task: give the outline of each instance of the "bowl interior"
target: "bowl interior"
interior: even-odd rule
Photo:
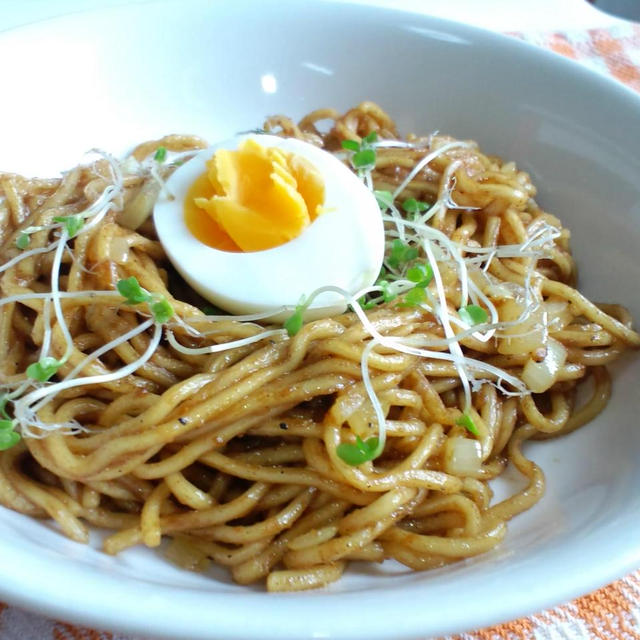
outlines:
[[[75,165],[89,148],[98,147],[119,154],[140,141],[172,132],[197,133],[212,142],[260,125],[265,115],[281,113],[297,117],[322,106],[343,110],[364,100],[376,101],[394,117],[403,133],[438,131],[476,140],[486,152],[514,160],[533,176],[540,205],[559,216],[571,230],[584,292],[594,300],[625,303],[639,319],[640,303],[635,285],[640,279],[640,181],[640,157],[631,134],[640,125],[640,99],[627,90],[558,57],[507,38],[436,19],[389,10],[323,2],[163,2],[71,16],[0,35],[0,59],[13,61],[2,70],[6,92],[1,104],[0,170],[48,176]],[[5,598],[62,617],[159,636],[240,638],[303,637],[397,638],[451,632],[505,620],[588,591],[640,563],[640,549],[629,534],[640,527],[640,431],[636,426],[638,358],[628,357],[615,367],[614,398],[604,414],[586,428],[561,440],[530,445],[526,451],[545,469],[548,485],[544,501],[511,523],[507,540],[493,553],[441,570],[418,575],[396,565],[354,566],[339,583],[320,593],[270,596],[230,584],[222,571],[203,576],[179,572],[154,553],[135,548],[114,559],[61,538],[54,528],[0,508],[0,547],[8,560],[0,564],[0,592]],[[515,472],[495,483],[498,495],[520,485]],[[61,570],[74,585],[74,600],[58,594]],[[352,614],[356,606],[373,612],[367,620]],[[432,605],[414,605],[418,597]],[[257,615],[245,615],[250,605]]]

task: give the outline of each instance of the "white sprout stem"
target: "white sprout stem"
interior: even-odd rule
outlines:
[[[228,328],[220,328],[214,326],[214,328],[205,331],[199,332],[199,337],[206,337],[214,335],[222,335],[228,333]],[[265,327],[257,323],[251,322],[244,322],[240,324],[243,326],[254,327],[262,331],[266,331]],[[234,316],[228,316],[226,321],[234,321]]]
[[[61,262],[68,236],[66,229],[62,229],[60,241],[56,249],[51,271],[51,292],[55,315],[59,326],[63,334],[66,346],[65,352],[62,358],[63,363],[67,361],[73,350],[73,340],[63,314],[59,293],[59,279]]]
[[[388,139],[383,139],[385,140],[380,140],[372,144],[373,147],[378,148],[400,148],[419,149],[423,149],[429,146],[427,142],[418,143],[414,143],[405,141]]]
[[[370,169],[362,172],[361,177],[365,185],[369,190],[373,192],[374,188],[373,187],[373,181]]]
[[[66,375],[64,381],[75,379],[78,373],[82,371],[89,363],[95,360],[116,347],[127,342],[136,336],[142,333],[154,323],[154,319],[150,318],[141,324],[115,339],[95,350],[87,356]]]
[[[133,373],[150,359],[160,343],[162,332],[162,326],[156,322],[154,329],[154,333],[146,350],[138,359],[113,372],[63,381],[39,388],[24,396],[15,403],[15,417],[21,425],[30,424],[27,414],[32,412],[31,405],[49,396],[53,396],[62,391],[80,386],[109,383],[127,376]]]
[[[364,348],[361,359],[361,373],[364,386],[376,416],[378,423],[378,435],[379,441],[378,446],[378,450],[383,451],[386,441],[386,419],[380,402],[373,387],[370,376],[368,362],[372,350],[379,344],[374,337]]]
[[[446,296],[440,272],[428,239],[424,244],[426,254],[433,271],[436,288],[439,300],[440,314],[438,314],[446,338],[456,337],[449,319]],[[471,391],[468,377],[463,364],[465,358],[460,345],[456,339],[449,346],[451,354],[456,357],[454,363],[464,390],[465,398],[465,411],[471,406]]]
[[[452,161],[447,167],[443,175],[443,183],[445,186],[443,193],[427,211],[421,215],[414,218],[414,223],[418,225],[426,225],[428,221],[436,215],[441,209],[450,208],[456,209],[463,208],[467,209],[469,207],[460,207],[452,201],[451,195],[453,182],[452,177],[456,169],[463,164],[461,161]]]
[[[445,246],[458,266],[459,274],[459,278],[461,286],[461,306],[466,306],[468,299],[468,274],[466,264],[463,257],[457,248],[454,242],[449,239],[443,232],[431,227],[425,227],[424,231],[427,235],[440,242]],[[425,251],[429,245],[428,238],[425,238]],[[429,254],[430,249],[426,252]],[[435,259],[432,254],[433,259]]]
[[[223,315],[206,315],[204,319],[213,321],[234,320],[240,322],[251,322],[253,321],[267,319],[286,311],[295,311],[295,305],[284,305],[275,309],[251,314],[240,315],[236,316],[236,315],[231,316],[227,314]],[[191,319],[193,321],[202,321],[203,317],[197,316],[190,316],[187,320]]]
[[[466,362],[470,370],[487,373],[509,384],[517,390],[516,395],[529,393],[528,389],[520,379],[493,365],[466,356],[460,351],[461,357],[450,352],[439,352],[410,346],[416,343],[417,336],[400,338],[399,337],[385,336],[378,331],[369,319],[357,300],[367,292],[368,288],[362,289],[353,295],[341,288],[330,284],[317,289],[309,296],[308,303],[312,302],[319,295],[326,292],[332,292],[340,294],[352,308],[354,312],[367,332],[382,345],[409,355],[455,363]],[[506,393],[514,395],[511,391]]]
[[[457,160],[450,163],[447,168],[444,175],[444,181],[447,186],[445,192],[447,196],[443,198],[447,208],[455,210],[477,211],[481,209],[481,207],[477,207],[466,205],[460,205],[453,200],[452,195],[456,185],[456,177],[452,174],[460,167],[465,165],[461,160]]]
[[[110,201],[101,211],[92,218],[90,222],[85,225],[79,232],[78,235],[82,233],[90,230],[99,224],[109,211],[116,209],[115,205]]]
[[[295,311],[295,305],[285,305],[274,309],[253,314],[237,315],[231,315],[227,314],[221,315],[207,315],[203,318],[199,316],[190,316],[186,319],[195,323],[205,320],[217,322],[218,321],[234,321],[244,323],[252,323],[257,320],[266,320],[287,311]],[[207,331],[200,331],[178,316],[176,315],[168,326],[181,326],[186,332],[195,337],[204,337],[218,332],[217,330]],[[259,324],[254,326],[262,328]]]
[[[448,143],[424,156],[416,165],[403,181],[395,190],[392,195],[392,199],[395,200],[404,190],[421,170],[436,158],[450,150],[456,148],[468,148],[472,146],[471,144],[460,141]]]
[[[386,338],[382,336],[384,340],[379,340],[382,345],[410,355],[414,355],[419,357],[447,361],[456,364],[456,357],[447,352],[439,352],[421,348],[419,346],[422,341],[418,336],[405,338],[401,339],[392,337]],[[493,375],[498,381],[504,381],[511,385],[518,392],[505,392],[511,395],[516,395],[529,394],[528,390],[522,381],[516,377],[509,374],[502,369],[479,360],[464,356],[464,360],[470,369],[477,372]],[[431,346],[431,342],[425,340],[425,346]]]
[[[91,229],[101,221],[108,211],[113,209],[112,199],[117,192],[117,188],[110,184],[103,192],[97,200],[84,211],[77,214],[83,217],[90,217],[100,208],[107,205],[94,219],[80,230],[79,234]],[[44,247],[37,248],[22,252],[0,266],[0,274],[16,264],[32,256],[50,252],[57,248],[62,239],[59,239]],[[43,227],[30,227],[24,230],[25,232],[30,231],[61,228],[65,225],[61,223]]]
[[[0,266],[0,273],[1,273],[23,260],[33,256],[45,253],[48,253],[52,250],[58,245],[59,241],[56,241],[51,244],[45,247],[37,248],[22,252],[16,256]]]
[[[96,148],[92,148],[86,153],[94,153],[104,158],[108,162],[115,185],[118,189],[122,189],[123,183],[122,174],[119,161],[111,154],[103,150]]]
[[[119,187],[114,184],[112,185],[108,185],[98,197],[98,198],[79,214],[84,218],[89,218],[103,211],[103,209],[112,203],[113,199],[119,191]]]
[[[182,328],[190,335],[195,337],[199,337],[203,335],[200,331],[190,325],[181,318],[177,314],[172,317],[172,321],[167,326],[178,326]]]
[[[50,347],[52,332],[50,321],[50,312],[51,302],[48,298],[44,300],[43,309],[43,340],[40,354],[40,358],[44,358],[48,355]]]
[[[471,278],[469,284],[470,291],[474,298],[478,298],[474,302],[482,302],[488,310],[491,320],[489,324],[494,326],[483,328],[485,332],[483,335],[477,327],[476,329],[476,333],[473,334],[475,338],[485,342],[492,338],[499,325],[499,315],[495,306],[491,301],[475,283]]]
[[[397,229],[399,237],[402,242],[406,244],[406,233],[404,225],[402,224],[403,218],[398,209],[391,202],[387,208],[391,214],[391,218]]]
[[[18,387],[13,391],[6,394],[3,396],[8,400],[12,400],[17,397],[18,397],[28,388],[34,384],[31,380],[27,380],[20,383]]]
[[[75,379],[78,374],[91,362],[118,346],[128,341],[134,337],[142,333],[154,323],[153,319],[149,319],[124,334],[95,350],[87,356],[70,371],[65,377],[63,381],[69,381]],[[31,409],[36,412],[51,400],[54,396],[47,396],[36,406]]]
[[[84,266],[77,256],[75,256],[71,247],[67,244],[65,251],[67,255],[72,262],[75,267],[81,271],[86,274],[92,274],[93,271]]]
[[[548,228],[537,232],[522,244],[516,245],[502,245],[495,247],[475,247],[467,245],[458,245],[460,249],[468,253],[483,255],[484,254],[494,254],[498,257],[508,258],[537,257],[541,256],[541,250],[559,236],[559,232],[555,233],[549,224]]]
[[[160,194],[170,199],[174,199],[174,196],[169,190],[166,185],[166,183],[158,173],[156,163],[150,166],[149,171],[151,176],[157,183],[160,187]]]
[[[88,291],[73,291],[71,292],[59,291],[57,296],[61,299],[78,299],[93,298],[101,296],[115,297],[122,298],[121,294],[117,291],[111,290],[92,290]],[[0,307],[9,303],[40,299],[43,300],[51,300],[53,297],[52,292],[31,292],[33,293],[17,294],[0,300]]]
[[[443,182],[444,186],[442,198],[441,198],[445,206],[450,209],[475,209],[477,208],[458,205],[452,200],[452,193],[455,188],[456,181],[454,173],[459,168],[463,166],[463,162],[460,160],[453,160],[446,168],[443,175]]]
[[[215,353],[233,349],[255,343],[274,336],[284,337],[288,334],[285,329],[268,330],[255,335],[225,343],[217,344],[199,348],[192,348],[186,347],[178,342],[172,332],[167,329],[166,336],[169,343],[173,348],[182,353],[192,355],[197,355]]]

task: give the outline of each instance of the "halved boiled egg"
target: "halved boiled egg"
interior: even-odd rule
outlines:
[[[154,221],[159,238],[171,262],[191,287],[216,306],[233,314],[272,313],[274,322],[286,318],[291,311],[280,311],[285,306],[292,307],[319,288],[331,285],[353,294],[374,283],[381,268],[384,251],[384,229],[376,199],[367,187],[341,162],[331,154],[303,141],[267,135],[245,135],[221,142],[201,152],[174,172],[167,182],[166,189],[174,198],[161,194],[154,208]],[[340,313],[347,309],[344,297],[334,292],[323,292],[314,299],[304,318],[309,319]]]

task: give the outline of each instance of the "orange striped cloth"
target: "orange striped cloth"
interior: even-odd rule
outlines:
[[[511,34],[526,41],[571,58],[596,71],[609,75],[640,92],[640,23],[622,22],[619,25],[605,29],[597,29],[549,33],[517,33]]]
[[[515,621],[476,631],[448,637],[444,640],[640,640],[640,570],[625,578],[570,603]],[[573,32],[512,34],[524,40],[574,59],[595,70],[612,76],[640,92],[640,24],[627,23],[612,28]],[[47,619],[0,603],[0,640],[134,640],[130,637],[85,628]]]

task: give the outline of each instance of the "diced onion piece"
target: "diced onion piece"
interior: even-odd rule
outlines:
[[[544,304],[548,319],[548,329],[550,332],[559,331],[569,324],[570,324],[573,319],[573,315],[568,301],[560,298],[549,298]]]
[[[123,264],[128,261],[130,254],[130,250],[129,245],[126,239],[122,237],[114,237],[109,244],[108,251],[108,258],[117,264]]]
[[[444,449],[444,470],[448,473],[459,476],[464,476],[476,474],[479,470],[482,462],[482,448],[480,442],[474,439],[462,437],[452,437],[447,439]]]
[[[523,369],[522,379],[531,391],[535,393],[541,393],[547,391],[555,383],[559,371],[565,363],[567,356],[567,352],[564,346],[559,342],[553,338],[549,338],[546,347],[546,354],[544,359],[539,362],[529,358]]]
[[[161,189],[161,185],[154,179],[149,179],[143,185],[139,191],[118,215],[117,218],[118,223],[131,230],[135,230],[146,221],[146,219],[150,216]]]
[[[529,353],[540,347],[544,340],[545,329],[542,314],[544,310],[542,306],[539,306],[528,315],[525,320],[512,326],[505,327],[501,332],[503,337],[499,338],[497,349],[500,354],[507,355],[513,355]],[[526,306],[521,300],[507,299],[496,305],[501,322],[517,322],[525,312]]]

